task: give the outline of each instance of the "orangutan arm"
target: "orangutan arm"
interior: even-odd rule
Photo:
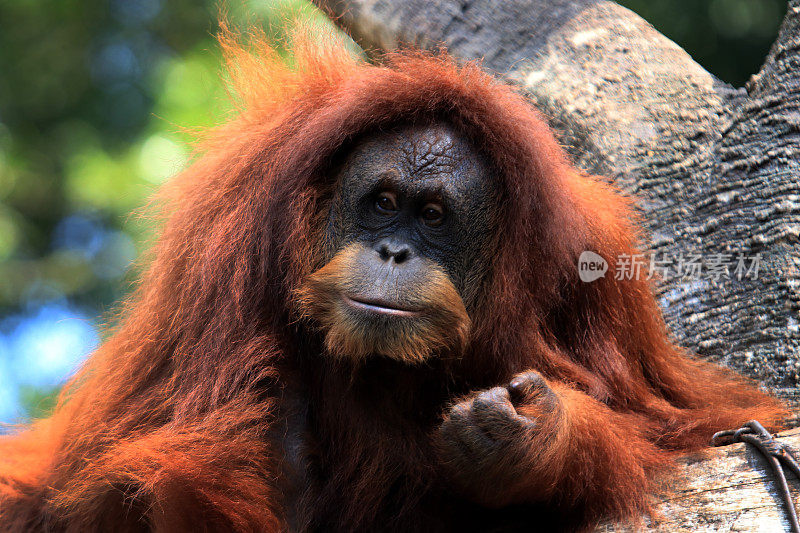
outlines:
[[[642,419],[636,415],[617,412],[593,398],[562,383],[549,382],[536,372],[527,372],[516,376],[507,387],[496,387],[479,393],[452,406],[439,430],[436,440],[447,473],[462,494],[488,507],[500,507],[513,504],[542,503],[567,515],[575,510],[588,517],[612,516],[622,518],[648,509],[647,493],[652,487],[652,474],[667,461],[662,453],[643,436]]]

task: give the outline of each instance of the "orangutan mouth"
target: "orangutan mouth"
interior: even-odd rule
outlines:
[[[372,299],[365,299],[343,295],[343,299],[350,307],[364,311],[386,315],[401,317],[410,317],[419,315],[420,311],[413,309],[400,308],[393,304],[384,300]]]

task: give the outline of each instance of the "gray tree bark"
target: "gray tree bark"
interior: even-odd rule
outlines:
[[[646,518],[643,524],[631,525],[605,524],[597,529],[597,533],[634,533],[657,532],[682,533],[715,533],[720,531],[759,533],[791,532],[784,503],[779,495],[771,468],[760,454],[740,443],[712,450],[703,456],[689,458],[681,463],[673,491],[660,502],[657,516]],[[779,442],[797,447],[800,442],[800,430],[795,429],[776,438]],[[800,492],[793,478],[789,478],[790,491],[796,501]]]
[[[367,51],[393,49],[404,44],[428,48],[445,45],[451,54],[463,59],[482,59],[484,67],[520,86],[547,117],[579,167],[606,176],[638,199],[650,240],[644,244],[658,261],[667,261],[668,275],[657,287],[665,318],[681,344],[709,359],[729,365],[796,400],[800,366],[800,180],[800,76],[800,0],[791,0],[780,34],[760,71],[740,90],[723,83],[694,62],[687,53],[631,11],[607,0],[314,0]],[[678,261],[700,255],[705,263],[729,264],[729,275],[675,276]],[[735,267],[741,253],[748,268],[760,253],[758,274],[740,280]]]
[[[657,288],[666,320],[680,343],[704,357],[723,363],[759,380],[799,406],[797,386],[800,375],[800,137],[800,0],[790,0],[781,31],[762,67],[743,88],[732,88],[704,70],[689,55],[634,13],[608,0],[314,0],[368,52],[393,49],[405,44],[426,48],[444,46],[460,59],[482,59],[484,67],[518,85],[548,118],[578,167],[607,177],[636,198],[648,231],[646,246],[659,260],[676,261],[699,255],[705,261],[732,262],[730,276],[675,277],[675,262]],[[684,463],[679,489],[659,505],[660,517],[634,529],[607,525],[601,531],[788,531],[788,522],[772,478],[758,458],[739,444]],[[740,253],[750,262],[758,253],[761,258],[757,279],[733,275]],[[800,444],[800,435],[794,431],[788,442]]]

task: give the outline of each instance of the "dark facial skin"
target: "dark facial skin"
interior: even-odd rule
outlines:
[[[405,308],[408,303],[401,287],[407,284],[413,292],[414,281],[431,262],[444,270],[469,309],[483,273],[486,269],[486,252],[494,224],[493,215],[496,205],[496,185],[491,167],[466,139],[447,124],[439,123],[429,126],[409,126],[371,136],[356,144],[343,163],[327,229],[327,239],[331,255],[350,243],[361,242],[372,252],[358,261],[366,276],[363,280],[364,288],[371,292],[369,276],[382,280],[386,286],[394,285],[396,289],[381,295],[373,294],[391,307]]]

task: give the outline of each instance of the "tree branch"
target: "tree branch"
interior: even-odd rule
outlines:
[[[677,475],[676,486],[668,498],[664,499],[657,508],[658,519],[649,520],[642,526],[633,527],[608,524],[598,528],[598,532],[609,533],[634,533],[654,532],[691,533],[714,533],[722,531],[763,532],[790,532],[786,509],[779,493],[776,489],[776,482],[770,467],[759,453],[742,443],[713,449],[706,455],[683,460]],[[797,447],[800,443],[800,430],[794,430],[777,436],[778,441]],[[787,474],[791,493],[796,500],[799,493],[795,478]]]

